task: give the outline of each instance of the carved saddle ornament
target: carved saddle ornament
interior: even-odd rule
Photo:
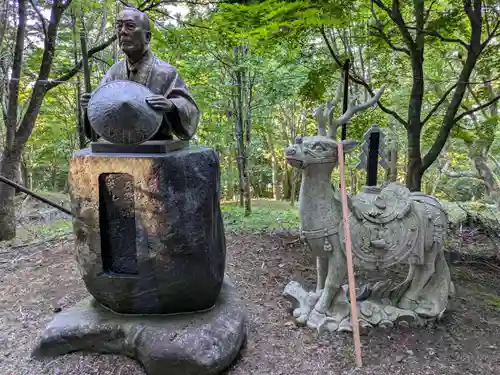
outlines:
[[[414,204],[420,204],[412,199],[412,194],[405,186],[395,183],[391,183],[384,187],[366,187],[364,191],[349,199],[350,215],[349,220],[352,242],[352,249],[357,261],[369,269],[384,269],[403,262],[418,264],[423,264],[424,258],[424,244],[422,220]],[[345,241],[343,230],[339,230],[341,240]]]

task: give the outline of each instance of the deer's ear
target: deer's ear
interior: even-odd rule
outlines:
[[[359,142],[354,140],[344,140],[340,143],[342,143],[344,152],[347,153],[351,152],[358,146]]]

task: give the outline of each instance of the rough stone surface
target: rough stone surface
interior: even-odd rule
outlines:
[[[205,310],[213,306],[218,296],[224,278],[225,262],[225,240],[219,200],[219,162],[216,152],[209,148],[191,146],[184,149],[165,154],[124,154],[93,154],[87,149],[76,152],[70,162],[69,180],[72,211],[76,217],[74,225],[77,262],[84,282],[89,292],[102,304],[119,313],[164,314]]]
[[[400,264],[409,264],[408,276],[403,282],[397,283],[390,280],[383,280],[373,285],[364,285],[357,297],[360,309],[360,324],[362,329],[378,325],[387,327],[399,324],[421,326],[425,321],[439,319],[447,307],[449,299],[455,292],[443,250],[446,234],[447,218],[443,207],[436,198],[420,193],[413,193],[401,184],[393,183],[384,186],[366,187],[361,193],[348,198],[349,224],[354,262],[362,268],[374,270],[382,270]],[[323,135],[300,138],[284,152],[289,164],[302,170],[299,204],[301,235],[310,250],[317,258],[317,284],[315,292],[307,292],[297,283],[292,282],[285,288],[284,296],[292,302],[296,323],[330,331],[343,331],[351,329],[349,320],[350,306],[344,284],[347,274],[346,251],[340,194],[331,183],[331,173],[338,164],[338,145],[336,141]],[[344,152],[352,151],[357,144],[352,141],[342,141]]]
[[[233,362],[246,339],[247,325],[246,312],[233,286],[226,280],[216,305],[209,311],[201,313],[182,314],[169,316],[137,316],[116,314],[104,308],[93,298],[87,299],[66,311],[60,312],[47,327],[32,353],[35,358],[50,357],[78,351],[83,351],[110,354],[121,354],[138,360],[144,367],[148,375],[208,375],[220,373]]]

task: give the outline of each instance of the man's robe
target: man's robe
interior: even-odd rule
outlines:
[[[111,81],[118,80],[130,80],[144,85],[150,89],[153,93],[164,96],[172,102],[176,110],[172,112],[164,114],[161,126],[157,134],[150,140],[157,140],[172,139],[172,133],[180,139],[188,140],[192,138],[198,126],[200,117],[199,109],[194,99],[189,92],[182,79],[178,74],[175,68],[169,64],[156,58],[150,50],[147,50],[141,61],[132,66],[126,59],[119,61],[110,68],[101,82],[100,86]]]

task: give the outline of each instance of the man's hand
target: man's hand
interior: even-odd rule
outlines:
[[[160,111],[166,112],[170,112],[175,108],[172,102],[168,99],[161,95],[152,95],[145,98],[146,102],[154,109]]]
[[[80,101],[80,105],[83,110],[85,110],[88,108],[88,104],[92,94],[90,93],[85,93],[81,95]]]

